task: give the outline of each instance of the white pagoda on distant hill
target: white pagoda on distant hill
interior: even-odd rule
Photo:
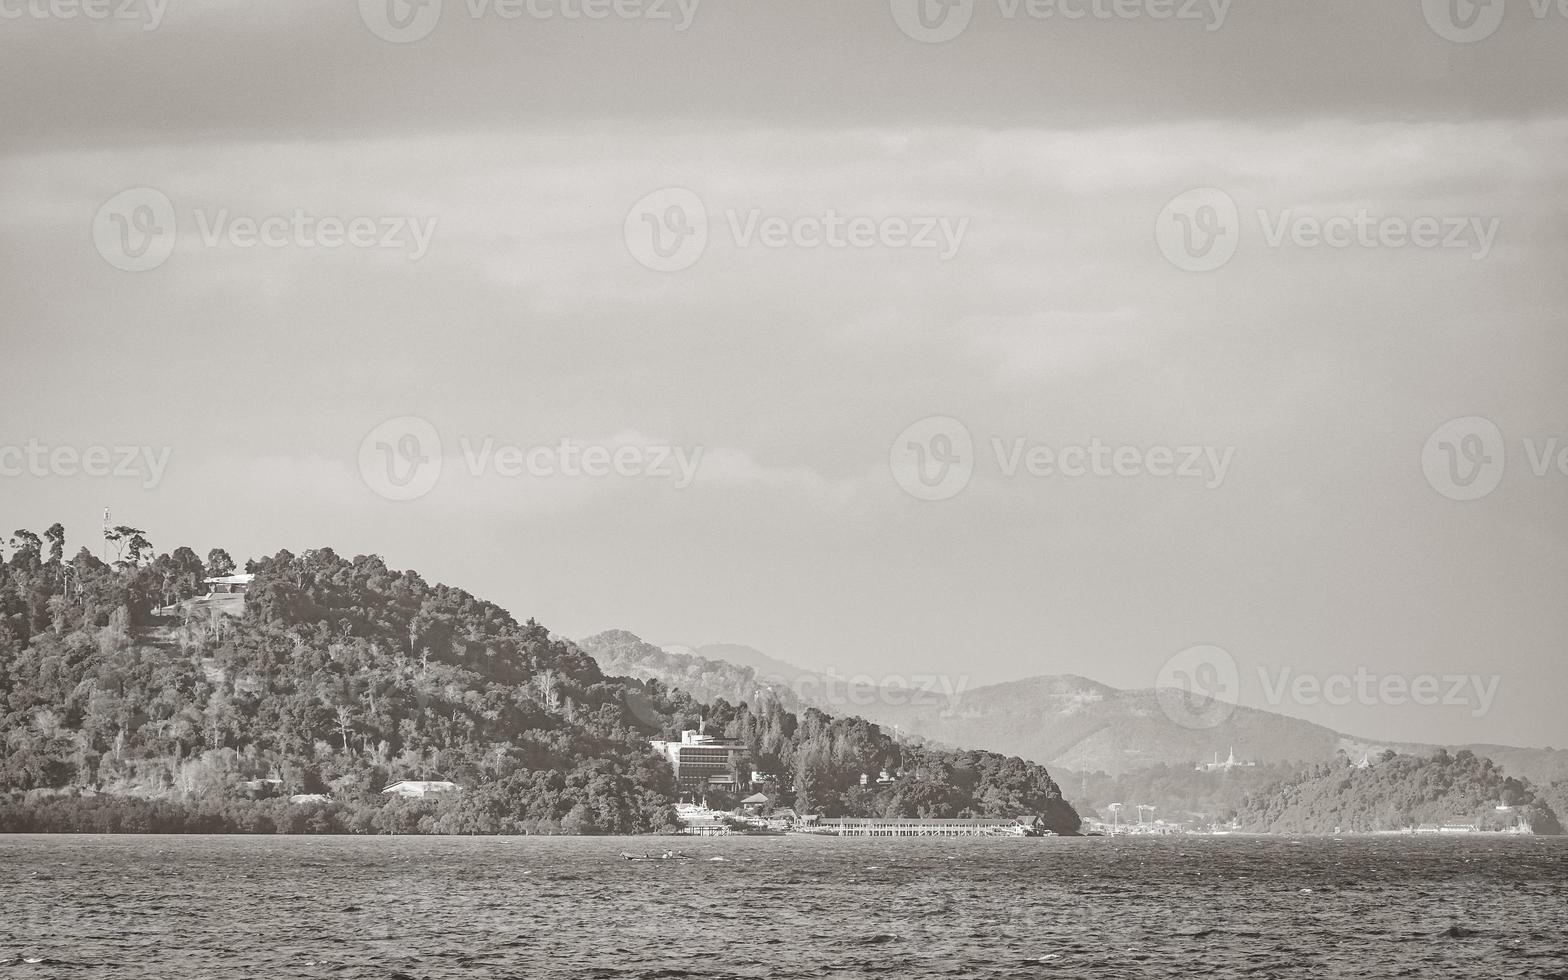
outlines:
[[[1203,772],[1226,771],[1239,767],[1256,767],[1256,761],[1238,762],[1235,756],[1233,745],[1226,760],[1222,762],[1219,759],[1216,751],[1213,763],[1200,763],[1195,767],[1195,771]]]

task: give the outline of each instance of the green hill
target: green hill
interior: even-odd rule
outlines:
[[[748,742],[756,765],[774,776],[781,801],[831,815],[1042,815],[1053,829],[1072,833],[1079,821],[1044,768],[987,752],[943,753],[901,744],[867,721],[789,710],[776,698],[704,703],[657,682],[607,675],[585,651],[460,589],[428,583],[415,572],[392,570],[377,555],[343,559],[327,548],[257,560],[242,619],[207,613],[179,623],[154,615],[157,608],[197,594],[203,576],[232,570],[227,555],[214,550],[205,563],[186,547],[155,557],[143,536],[124,560],[106,565],[84,549],[67,562],[51,530],[44,538],[17,531],[0,582],[0,829],[501,833],[506,832],[634,833],[672,826],[673,774],[647,741],[699,726]],[[401,779],[451,781],[463,791],[428,800],[389,800],[380,790]],[[891,783],[860,787],[862,773],[896,772]],[[292,794],[329,795],[330,801],[289,804]]]
[[[1426,757],[1386,754],[1367,767],[1322,764],[1296,778],[1280,782],[1246,798],[1237,819],[1244,830],[1279,833],[1326,833],[1387,831],[1422,825],[1465,824],[1484,830],[1510,829],[1521,824],[1536,833],[1562,833],[1556,814],[1529,782],[1505,775],[1492,761],[1465,750],[1452,754],[1443,750]]]

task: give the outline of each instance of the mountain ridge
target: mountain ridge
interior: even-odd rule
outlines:
[[[1193,729],[1173,722],[1162,706],[1160,688],[1123,689],[1077,674],[1036,675],[963,690],[953,695],[910,699],[901,692],[821,674],[736,643],[688,647],[692,656],[753,671],[754,683],[786,688],[800,701],[830,711],[857,714],[905,735],[942,745],[961,745],[1017,755],[1055,769],[1119,774],[1154,765],[1197,767],[1224,760],[1234,747],[1239,762],[1318,762],[1344,755],[1354,762],[1387,750],[1408,755],[1466,751],[1487,757],[1510,772],[1542,786],[1568,777],[1568,750],[1485,743],[1431,743],[1370,738],[1343,732],[1273,710],[1235,705],[1218,725]],[[636,677],[637,663],[621,664]],[[802,696],[819,692],[833,693],[827,698]],[[757,669],[760,665],[774,668],[771,676]],[[727,658],[738,654],[745,664]]]

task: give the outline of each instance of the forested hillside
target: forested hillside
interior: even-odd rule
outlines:
[[[1195,770],[1190,766],[1155,765],[1112,775],[1104,772],[1080,773],[1065,769],[1054,770],[1081,814],[1112,820],[1110,804],[1121,802],[1131,814],[1139,804],[1154,807],[1151,817],[1198,828],[1232,822],[1246,797],[1293,778],[1309,767],[1307,763],[1277,763],[1224,770]]]
[[[646,742],[707,721],[707,731],[746,739],[760,768],[775,775],[781,801],[826,814],[1042,814],[1057,830],[1074,831],[1079,820],[1042,767],[988,753],[936,753],[900,745],[871,723],[808,711],[798,716],[773,699],[757,706],[698,702],[659,683],[607,676],[583,650],[460,589],[426,583],[416,572],[391,570],[377,555],[344,559],[326,548],[249,562],[255,576],[242,620],[215,616],[182,622],[154,617],[156,607],[199,593],[203,576],[233,572],[233,562],[219,549],[203,560],[186,547],[159,556],[136,528],[116,529],[117,561],[105,564],[84,548],[66,561],[63,527],[40,536],[16,531],[0,571],[0,830],[147,830],[490,833],[497,832],[631,833],[667,829],[673,824],[673,774]],[[379,792],[398,779],[448,779],[464,789],[438,801],[390,801]],[[896,772],[888,785],[860,787],[862,773]],[[328,794],[332,801],[291,805],[290,794]]]
[[[1296,778],[1271,786],[1243,801],[1238,817],[1244,830],[1281,833],[1324,833],[1396,830],[1421,824],[1472,823],[1484,830],[1508,829],[1522,823],[1537,833],[1556,834],[1563,831],[1552,808],[1528,781],[1508,776],[1491,761],[1464,750],[1451,754],[1442,750],[1426,758],[1385,753],[1370,767],[1322,764]]]

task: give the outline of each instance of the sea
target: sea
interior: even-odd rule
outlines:
[[[1568,978],[1568,839],[1506,836],[1290,838],[1277,837],[854,839],[807,836],[701,838],[156,836],[22,836],[0,836],[0,978],[246,978],[433,978],[1171,978]],[[625,860],[670,848],[682,850],[688,859]]]

